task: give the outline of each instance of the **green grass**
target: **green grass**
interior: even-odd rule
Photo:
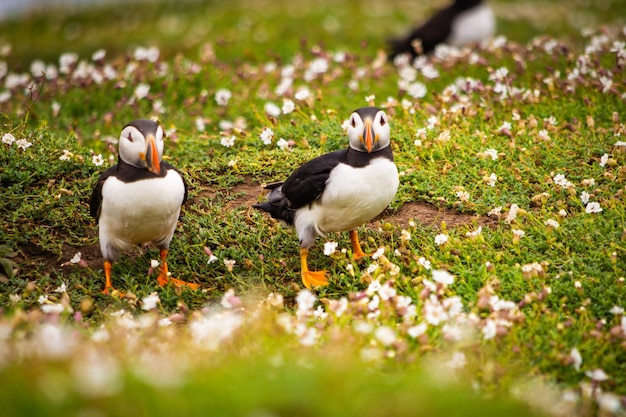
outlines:
[[[438,4],[355,2],[191,2],[182,7],[160,4],[37,16],[3,24],[0,39],[13,47],[4,59],[11,74],[28,74],[33,59],[58,66],[60,54],[76,51],[90,73],[104,74],[107,64],[116,72],[110,79],[75,78],[76,71],[43,81],[40,76],[12,89],[3,104],[0,137],[8,133],[32,143],[28,148],[0,142],[0,379],[0,407],[9,415],[100,413],[115,415],[141,414],[328,415],[476,415],[548,413],[565,406],[570,416],[610,413],[607,404],[626,393],[626,338],[623,317],[626,260],[624,191],[626,148],[618,144],[626,135],[624,60],[617,57],[626,10],[618,0],[597,5],[562,2],[494,3],[503,44],[476,48],[477,63],[469,56],[429,60],[440,76],[430,80],[418,71],[414,79],[426,85],[427,95],[416,100],[398,88],[402,70],[377,58],[387,37],[401,32]],[[318,155],[347,146],[341,125],[353,109],[367,104],[367,97],[391,116],[394,155],[401,175],[400,188],[387,213],[359,231],[365,251],[385,250],[382,257],[353,262],[347,233],[319,237],[309,259],[311,268],[329,270],[331,285],[315,291],[317,315],[302,308],[297,235],[249,207],[262,197],[262,184],[285,178],[298,165]],[[169,266],[175,277],[202,284],[201,292],[159,288],[149,262],[159,256],[154,248],[137,248],[114,264],[113,281],[126,298],[100,295],[104,280],[95,224],[88,214],[89,195],[100,172],[115,161],[114,146],[107,144],[129,120],[158,116],[168,133],[165,156],[184,173],[190,191],[171,247]],[[434,324],[430,309],[456,300],[462,301],[463,310]],[[454,283],[431,286],[434,276],[420,258],[454,275]],[[283,105],[283,98],[295,102],[294,112],[268,117],[265,104]],[[161,52],[155,63],[134,57],[137,46],[154,46]],[[581,68],[578,60],[603,32],[607,37]],[[219,305],[231,288],[246,309]],[[329,69],[309,79],[307,74],[318,58],[325,58]],[[291,90],[279,95],[284,68],[293,69]],[[599,213],[586,213],[582,192],[603,208]],[[233,94],[226,106],[217,105],[214,94],[224,88]],[[273,145],[263,145],[258,136],[265,127],[274,130]],[[466,365],[451,371],[448,363],[454,354],[464,354]],[[153,292],[159,296],[158,306],[148,313],[143,310]],[[589,376],[597,368],[609,375],[607,381],[593,382]],[[324,256],[324,242],[338,242],[338,252]],[[458,79],[472,79],[477,87],[463,92]],[[509,72],[499,80],[509,91],[504,97],[496,80],[503,67]],[[204,330],[220,341],[214,349],[202,337]],[[285,302],[270,307],[270,293],[283,295]],[[134,97],[138,84],[150,86],[146,97]],[[295,143],[287,150],[275,146],[280,137]],[[369,288],[374,281],[394,283],[380,291]],[[294,96],[304,86],[312,93],[305,101]],[[99,363],[112,364],[109,384]],[[90,57],[101,48],[107,55],[96,63]],[[236,138],[232,148],[220,144],[224,136]],[[425,332],[415,338],[415,325],[427,323]],[[577,368],[571,350],[579,351],[583,361]],[[557,183],[560,173],[572,184],[564,188]],[[515,204],[521,209],[517,217],[506,220]],[[437,234],[449,236],[446,244],[435,244]],[[223,130],[223,121],[235,122],[237,129]],[[91,158],[101,154],[105,163],[97,167]],[[581,33],[580,18],[594,33]],[[485,153],[490,148],[499,152],[496,161]],[[384,337],[390,328],[395,338],[391,344]],[[233,333],[219,340],[219,328]],[[447,219],[427,217],[438,210]],[[3,75],[0,94],[9,90]],[[547,12],[529,17],[532,8]],[[79,251],[81,263],[69,262]],[[549,10],[564,18],[555,22]],[[208,249],[218,260],[209,263]],[[60,308],[60,314],[41,311]]]

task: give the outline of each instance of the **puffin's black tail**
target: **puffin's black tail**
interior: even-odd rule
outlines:
[[[291,226],[294,224],[295,210],[291,208],[289,202],[282,192],[282,182],[275,183],[269,184],[264,188],[272,191],[268,194],[268,201],[263,203],[254,204],[252,207],[266,212],[273,218],[284,222]]]

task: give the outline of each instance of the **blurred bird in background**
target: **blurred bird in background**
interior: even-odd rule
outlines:
[[[394,60],[398,55],[409,54],[414,58],[420,55],[428,54],[434,50],[438,44],[447,44],[453,46],[459,46],[489,38],[494,35],[496,26],[493,12],[489,5],[482,0],[455,0],[453,4],[436,12],[432,17],[420,26],[411,31],[407,36],[389,40],[389,59]]]

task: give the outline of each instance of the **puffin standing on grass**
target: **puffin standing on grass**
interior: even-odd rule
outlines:
[[[459,46],[473,42],[477,42],[493,36],[495,29],[495,19],[492,9],[481,0],[454,0],[453,4],[437,12],[425,23],[412,31],[406,37],[389,40],[390,52],[388,57],[392,60],[398,55],[408,53],[414,58],[419,55],[431,53],[438,44],[447,44],[453,46]]]
[[[353,248],[353,257],[357,259],[366,256],[360,245],[356,228],[370,221],[384,210],[393,199],[399,186],[399,179],[390,144],[390,130],[388,117],[384,111],[375,107],[363,107],[353,112],[349,118],[347,131],[349,142],[349,148],[322,155],[300,166],[285,181],[269,184],[265,188],[271,190],[266,202],[252,206],[268,213],[273,217],[295,228],[300,242],[301,274],[303,283],[307,288],[328,285],[326,271],[309,271],[307,261],[308,251],[313,245],[317,236],[330,232],[349,231]]]
[[[168,249],[174,233],[182,204],[187,200],[187,187],[180,173],[172,166],[162,160],[164,141],[164,130],[154,121],[141,119],[130,122],[123,128],[119,140],[119,154],[118,163],[101,174],[92,193],[90,203],[90,214],[98,221],[100,247],[104,259],[105,285],[103,293],[107,294],[113,290],[111,279],[112,263],[118,259],[121,252],[126,252],[136,245],[151,242],[160,249],[161,269],[158,278],[159,285],[163,286],[167,283],[197,289],[200,285],[185,282],[168,276],[167,259]]]

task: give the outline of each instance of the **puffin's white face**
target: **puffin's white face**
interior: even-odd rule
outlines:
[[[160,174],[160,162],[162,157],[164,145],[164,132],[161,126],[156,123],[149,120],[137,120],[130,123],[122,130],[119,141],[119,150],[120,158],[125,162],[139,168],[145,168],[156,174]]]
[[[348,122],[348,130],[349,146],[358,151],[371,153],[390,145],[390,129],[387,115],[384,111],[373,107],[366,107],[358,109],[352,113]]]

